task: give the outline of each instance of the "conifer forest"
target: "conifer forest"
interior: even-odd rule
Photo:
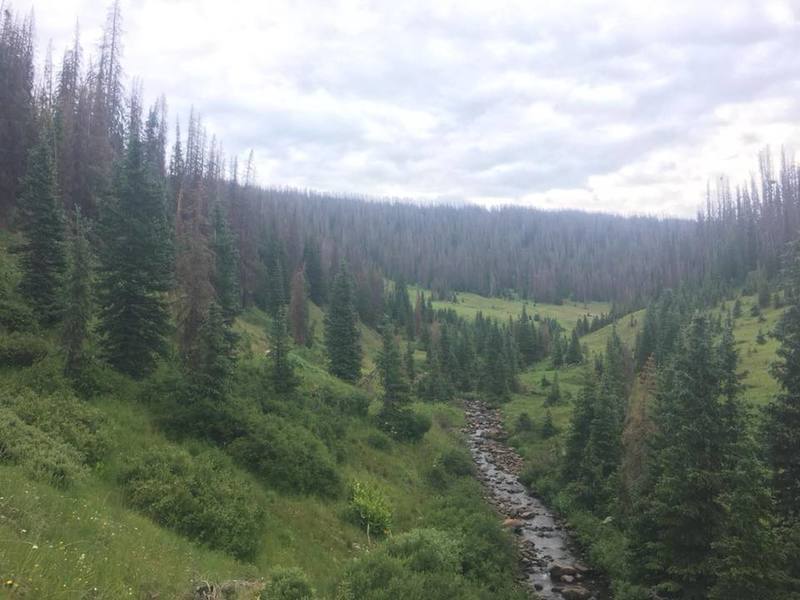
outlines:
[[[750,170],[711,174],[691,216],[521,205],[423,201],[365,190],[327,192],[272,179],[255,151],[227,152],[225,118],[206,121],[203,96],[182,114],[127,65],[135,5],[117,0],[102,9],[100,37],[92,40],[77,27],[68,47],[43,53],[37,18],[52,7],[0,0],[0,599],[283,600],[800,600],[800,166],[788,148],[766,146],[748,158]]]

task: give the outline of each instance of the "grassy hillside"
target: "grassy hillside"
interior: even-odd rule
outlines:
[[[609,303],[599,302],[579,303],[566,300],[560,305],[540,303],[514,299],[490,298],[470,293],[458,292],[456,302],[433,300],[434,309],[452,309],[465,318],[472,319],[480,310],[485,316],[498,319],[504,322],[510,317],[516,318],[520,315],[523,306],[527,306],[527,313],[532,316],[538,314],[542,318],[554,318],[568,331],[572,331],[578,319],[588,314],[590,321],[593,316],[609,312],[611,307]],[[413,304],[417,292],[420,288],[409,287],[409,293]],[[425,290],[426,296],[431,292]]]
[[[137,383],[100,367],[94,375],[94,389],[86,399],[78,399],[60,373],[61,363],[55,336],[48,333],[26,335],[23,342],[42,347],[45,357],[29,366],[0,366],[0,416],[12,415],[16,427],[31,437],[32,457],[7,453],[5,433],[0,432],[0,563],[0,598],[182,598],[197,582],[268,578],[275,567],[300,567],[323,598],[333,598],[345,571],[360,556],[380,561],[381,534],[368,536],[353,517],[346,488],[353,480],[377,487],[392,509],[391,532],[394,536],[418,527],[437,527],[465,537],[465,546],[496,543],[500,546],[487,551],[509,585],[513,588],[513,563],[510,540],[483,500],[479,484],[463,474],[451,475],[438,466],[443,456],[465,456],[460,431],[464,417],[455,407],[417,403],[415,411],[429,415],[433,425],[420,443],[398,443],[376,429],[370,416],[345,415],[327,408],[328,417],[316,416],[318,402],[353,402],[365,392],[327,375],[321,343],[323,311],[312,305],[311,319],[316,333],[312,348],[295,348],[291,356],[302,385],[296,395],[283,401],[269,396],[266,382],[267,316],[251,308],[237,320],[235,328],[240,335],[240,356],[234,393],[249,402],[269,402],[269,410],[321,440],[320,451],[332,456],[343,490],[333,496],[287,491],[267,483],[208,443],[188,436],[174,436],[162,421],[164,406],[169,407],[175,373],[167,363],[149,380]],[[228,480],[249,493],[247,503],[259,505],[257,550],[250,558],[236,559],[231,553],[176,533],[176,524],[159,523],[131,505],[124,483],[132,462],[156,448],[168,457],[183,457],[191,469],[208,459],[223,466],[224,480],[204,482],[200,486],[224,486]],[[376,332],[363,327],[364,373],[372,372],[380,340]],[[83,455],[73,449],[101,438],[97,459],[82,465]],[[88,434],[77,441],[61,430],[72,425]],[[373,393],[367,407],[370,415],[378,411],[378,396]],[[76,407],[76,415],[58,413],[61,405]],[[32,399],[35,409],[28,410],[19,399]],[[58,456],[59,451],[76,458],[74,464]],[[196,493],[190,489],[182,502]]]

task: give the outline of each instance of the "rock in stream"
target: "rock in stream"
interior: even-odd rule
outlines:
[[[476,464],[479,478],[488,491],[488,499],[505,519],[502,524],[515,532],[519,547],[520,566],[528,583],[543,600],[600,600],[608,597],[588,567],[580,564],[565,528],[545,505],[527,491],[518,478],[523,465],[521,457],[503,442],[506,438],[500,413],[479,401],[465,401],[466,425],[465,431],[473,458]]]

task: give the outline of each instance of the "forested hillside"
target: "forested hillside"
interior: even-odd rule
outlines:
[[[3,2],[0,11],[0,598],[120,598],[410,600],[551,598],[643,600],[799,599],[800,574],[800,167],[783,153],[776,169],[767,150],[759,158],[759,176],[734,188],[720,179],[695,220],[418,203],[408,200],[334,196],[257,180],[252,156],[241,164],[201,122],[202,106],[188,115],[169,115],[166,98],[144,107],[141,84],[123,75],[121,7],[113,3],[96,54],[86,53],[78,36],[60,60],[34,70],[34,23]],[[549,544],[561,540],[587,564],[560,564]]]

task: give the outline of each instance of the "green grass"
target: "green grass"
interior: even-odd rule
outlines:
[[[542,318],[554,318],[569,332],[574,328],[579,318],[588,315],[591,322],[593,316],[609,312],[611,307],[610,303],[598,302],[580,303],[566,300],[560,305],[539,303],[532,301],[528,301],[485,297],[475,294],[463,292],[457,292],[457,302],[442,301],[436,300],[432,302],[435,309],[453,309],[460,315],[471,320],[478,312],[482,312],[485,316],[505,321],[510,317],[515,318],[519,316],[522,311],[523,307],[527,305],[527,311],[530,316],[538,314]],[[409,293],[413,306],[417,293],[421,288],[409,287]],[[424,290],[426,297],[430,294],[430,290]]]
[[[43,597],[56,599],[182,598],[195,582],[264,577],[274,566],[301,567],[324,598],[332,598],[348,561],[369,549],[365,532],[347,518],[347,498],[323,499],[311,496],[287,495],[266,489],[265,532],[262,547],[251,564],[246,564],[162,528],[126,506],[116,479],[128,457],[145,448],[182,443],[166,438],[139,397],[143,385],[121,378],[113,383],[114,391],[91,401],[106,417],[113,448],[85,481],[63,491],[28,479],[20,467],[0,465],[0,579],[13,582],[8,586],[0,585],[0,598]],[[379,484],[394,509],[394,534],[419,526],[440,499],[440,492],[432,488],[425,475],[441,452],[462,446],[459,429],[463,422],[460,410],[450,406],[419,404],[415,408],[432,416],[432,428],[419,444],[390,443],[386,449],[377,449],[367,441],[377,430],[367,421],[352,420],[341,445],[344,454],[338,468],[345,483],[353,479]],[[345,394],[357,390],[326,373],[321,338],[322,311],[312,306],[311,318],[316,324],[316,343],[310,348],[298,348],[291,354],[301,382],[301,395],[326,387]],[[267,316],[256,310],[247,310],[235,324],[244,348],[240,359],[243,367],[265,368]],[[21,385],[58,386],[58,378],[51,377],[54,361],[49,360],[26,371],[12,370],[0,371],[0,387]],[[380,337],[365,327],[362,338],[365,350],[365,372],[373,367]],[[484,507],[477,482],[472,489],[473,504]],[[373,399],[372,414],[379,408]]]

